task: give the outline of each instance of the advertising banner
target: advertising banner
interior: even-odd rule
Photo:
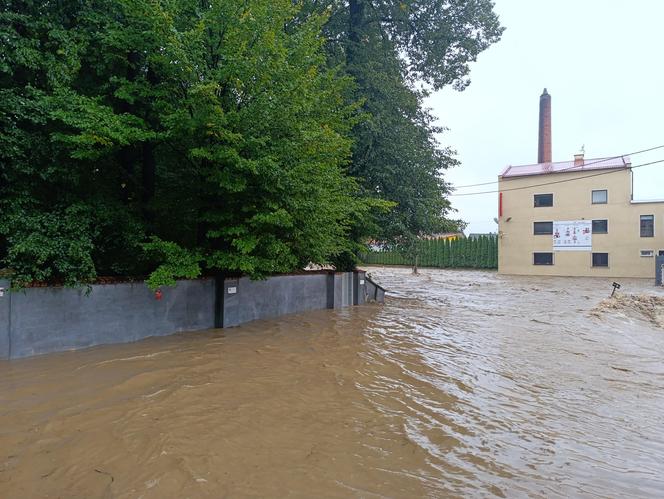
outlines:
[[[553,221],[553,251],[592,251],[592,220],[578,220],[574,221]]]

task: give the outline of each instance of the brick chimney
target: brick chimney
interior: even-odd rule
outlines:
[[[551,97],[548,93],[545,87],[541,96],[540,96],[539,119],[539,133],[538,156],[538,163],[548,163],[552,161],[551,120]]]
[[[584,166],[584,153],[579,153],[574,155],[574,167]]]

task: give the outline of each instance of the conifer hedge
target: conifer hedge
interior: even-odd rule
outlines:
[[[482,236],[472,239],[465,238],[452,240],[444,239],[433,239],[421,240],[418,244],[419,260],[418,265],[422,267],[455,268],[498,269],[498,245],[496,236]],[[368,251],[361,255],[362,262],[367,264],[390,265],[413,265],[412,257],[408,257],[399,252],[390,250]]]

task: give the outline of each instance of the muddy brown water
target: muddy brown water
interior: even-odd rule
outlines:
[[[504,277],[488,272],[426,270],[413,277],[407,269],[372,268],[370,273],[390,290],[386,304],[295,315],[224,330],[201,332],[0,363],[0,498],[370,497],[661,497],[664,493],[664,331],[661,327],[663,293],[646,281],[622,280],[624,297],[602,302],[610,293],[610,281],[599,279]],[[656,298],[640,298],[643,291]]]

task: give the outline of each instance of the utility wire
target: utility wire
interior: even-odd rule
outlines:
[[[634,156],[643,153],[648,152],[659,149],[664,148],[664,145],[654,147],[620,155],[599,159],[595,161],[583,164],[582,166],[584,167],[603,162],[615,159],[622,158],[625,156]],[[458,185],[451,185],[456,189],[464,188],[481,186],[494,184],[498,182],[497,180],[493,181],[474,184],[470,184],[457,186]],[[573,166],[556,171],[555,173],[563,172],[575,169],[578,169],[578,166]]]
[[[447,195],[449,196],[462,196],[481,195],[486,194],[521,190],[550,185],[574,181],[599,176],[606,175],[623,171],[621,167],[620,169],[611,169],[613,170],[573,178],[556,181],[548,182],[526,186],[510,188],[499,190],[494,190],[478,192],[464,193],[457,194],[453,193]],[[664,163],[664,159],[659,160],[628,167],[634,169],[659,163]]]

